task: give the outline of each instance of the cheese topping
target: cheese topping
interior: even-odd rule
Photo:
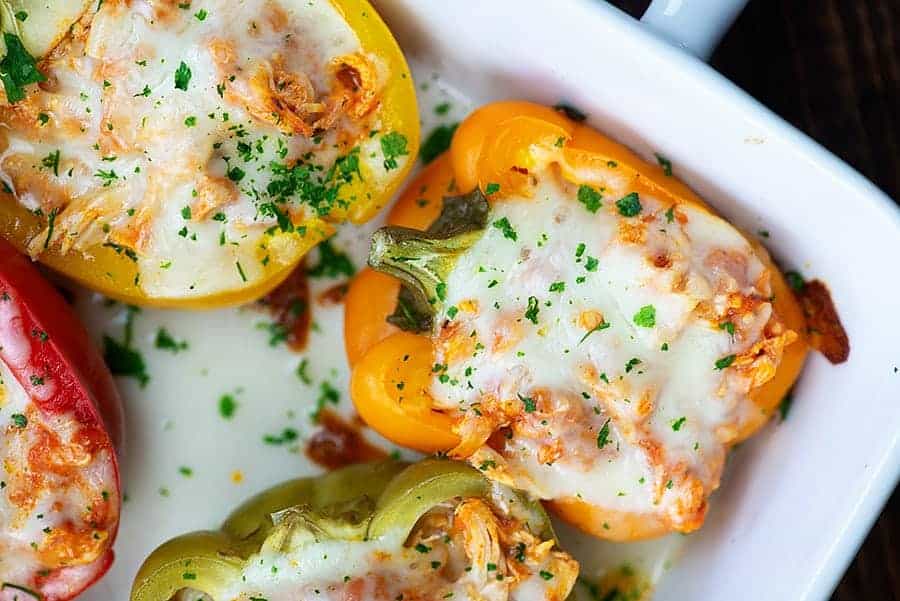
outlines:
[[[577,563],[566,554],[555,550],[553,541],[543,541],[530,532],[523,524],[507,516],[501,507],[485,500],[470,497],[443,504],[425,514],[407,538],[401,531],[370,541],[320,540],[286,553],[281,549],[264,549],[250,559],[241,579],[224,599],[239,601],[263,597],[269,601],[286,601],[297,599],[393,601],[397,599],[453,599],[477,601],[563,601],[573,587],[578,570]],[[277,520],[292,519],[289,511]]]
[[[436,406],[456,416],[462,443],[451,454],[465,458],[488,475],[546,499],[576,499],[612,512],[656,518],[670,528],[688,532],[702,524],[708,494],[718,486],[727,450],[758,411],[748,393],[772,377],[783,347],[797,337],[773,315],[768,271],[745,238],[730,224],[697,206],[667,205],[650,195],[632,193],[623,198],[603,197],[606,190],[575,186],[548,170],[529,198],[509,196],[495,200],[484,236],[460,257],[446,282],[446,296],[433,333],[437,351],[431,390]]]
[[[48,79],[19,103],[0,107],[0,178],[23,206],[45,218],[46,228],[32,239],[27,251],[35,258],[50,250],[88,253],[98,245],[108,246],[138,263],[138,284],[146,294],[161,297],[199,296],[237,287],[295,259],[305,237],[321,238],[350,212],[363,182],[376,188],[409,159],[403,135],[379,130],[378,102],[389,73],[379,57],[363,51],[358,38],[333,5],[325,0],[249,0],[239,1],[109,0],[97,3],[72,27],[69,34],[39,65]]]
[[[93,562],[106,551],[111,530],[118,521],[118,493],[113,487],[116,479],[111,446],[103,434],[80,424],[74,414],[46,414],[37,407],[31,395],[14,376],[5,362],[0,359],[0,582],[28,588],[36,587],[41,575],[62,567],[83,565]],[[36,375],[29,384],[35,388],[48,385]],[[13,303],[0,303],[8,308]]]

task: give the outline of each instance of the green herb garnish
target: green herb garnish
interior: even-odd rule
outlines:
[[[3,83],[8,103],[13,104],[25,98],[24,86],[46,81],[46,77],[37,69],[36,61],[28,52],[17,35],[5,32],[3,36],[7,51],[6,55],[0,62],[0,79]]]
[[[190,82],[192,75],[191,69],[187,66],[185,62],[181,61],[174,75],[174,84],[175,88],[183,91],[187,91],[189,82]]]
[[[641,327],[650,328],[654,327],[656,323],[656,311],[654,305],[645,305],[632,317],[635,324]]]
[[[596,213],[602,206],[602,194],[598,191],[591,187],[586,185],[581,185],[578,190],[577,197],[578,201],[591,213]]]
[[[398,167],[397,158],[409,154],[407,147],[408,140],[404,135],[397,132],[392,132],[383,136],[380,141],[381,148],[384,158],[384,166],[385,170],[391,170]]]
[[[616,205],[620,214],[626,217],[633,217],[639,214],[642,209],[638,193],[633,192],[628,194],[616,202]]]

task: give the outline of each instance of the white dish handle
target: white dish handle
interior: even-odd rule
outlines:
[[[641,20],[647,27],[665,39],[706,61],[723,36],[743,9],[748,0],[653,0]]]

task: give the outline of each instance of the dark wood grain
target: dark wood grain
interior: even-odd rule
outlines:
[[[713,66],[767,106],[863,173],[896,201],[900,198],[900,0],[752,0],[711,60]],[[832,597],[832,601],[900,601],[900,491],[896,491]],[[637,16],[648,4],[647,0],[615,0],[611,3]]]
[[[713,66],[770,108],[859,170],[895,200],[900,199],[900,0],[754,0],[749,5],[713,57]],[[900,601],[900,493],[896,491],[834,594],[831,601]]]

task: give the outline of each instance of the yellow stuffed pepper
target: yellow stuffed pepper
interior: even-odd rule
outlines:
[[[702,525],[710,493],[718,487],[728,449],[758,430],[771,416],[800,372],[807,350],[803,312],[765,250],[720,217],[672,174],[670,164],[652,165],[592,129],[550,109],[524,102],[502,102],[482,107],[461,124],[447,153],[413,182],[371,244],[370,269],[359,274],[347,293],[345,343],[352,366],[352,397],[361,416],[377,431],[399,444],[425,452],[444,452],[469,462],[490,477],[544,498],[560,516],[597,537],[633,541],[674,531],[691,532]]]
[[[391,33],[367,0],[253,0],[237,3],[220,0],[186,2],[54,2],[0,3],[5,51],[0,66],[5,97],[0,97],[0,234],[29,255],[93,289],[134,304],[191,307],[233,304],[259,297],[285,278],[308,250],[333,233],[336,223],[366,221],[389,199],[415,160],[419,137],[416,101],[409,69]]]

